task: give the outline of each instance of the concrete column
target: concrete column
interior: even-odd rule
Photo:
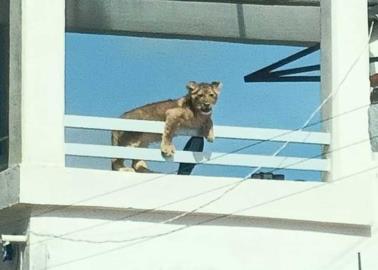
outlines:
[[[378,152],[378,104],[373,103],[375,104],[370,105],[369,110],[369,128],[371,139],[371,148],[373,152]],[[378,57],[378,21],[376,21],[374,25],[375,25],[374,30],[371,37],[370,44],[370,56],[373,57]],[[370,64],[370,75],[372,75],[378,73],[378,62],[375,62]]]
[[[372,36],[370,42],[370,56],[373,57],[378,57],[378,21],[375,21],[374,25],[375,25],[373,33],[372,31]],[[375,62],[370,64],[370,75],[378,73],[378,62]]]
[[[6,19],[0,22],[0,171],[8,167],[8,133],[9,129],[8,110],[9,90],[8,92],[9,78],[9,29],[8,20]],[[0,9],[9,10],[9,2],[0,1]]]
[[[369,141],[367,107],[351,113],[347,112],[362,106],[369,104],[369,82],[367,4],[367,0],[321,0],[321,72],[322,80],[321,84],[323,99],[333,92],[332,99],[328,102],[323,111],[323,117],[334,117],[331,121],[325,122],[325,129],[331,132],[331,141],[329,158],[331,159],[331,172],[327,177],[327,181],[335,181],[362,171],[371,165],[371,153]]]
[[[63,125],[64,103],[64,56],[65,16],[65,0],[12,0],[10,7],[10,102],[10,165],[21,163],[60,166],[64,166],[64,129]]]

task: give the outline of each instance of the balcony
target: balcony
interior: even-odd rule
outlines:
[[[300,8],[291,5],[286,7],[244,6],[245,21],[254,25],[242,24],[243,6],[227,3],[218,4],[219,9],[216,18],[223,18],[224,12],[228,13],[227,28],[218,27],[216,19],[209,21],[205,28],[199,27],[189,28],[193,6],[201,15],[202,20],[206,20],[210,2],[163,1],[158,11],[152,1],[141,1],[139,5],[146,5],[146,11],[155,13],[161,24],[157,25],[148,21],[146,25],[138,24],[139,15],[132,11],[126,22],[115,4],[124,5],[123,11],[133,5],[133,1],[101,1],[99,6],[92,1],[77,1],[59,1],[54,5],[46,5],[47,1],[22,6],[20,1],[11,6],[10,28],[12,32],[7,49],[10,55],[9,82],[10,103],[9,108],[9,168],[0,174],[0,208],[19,205],[36,206],[78,207],[176,213],[193,212],[210,216],[229,216],[266,219],[270,222],[301,221],[310,229],[326,224],[341,233],[368,234],[372,220],[373,206],[371,193],[373,176],[368,172],[371,150],[365,145],[319,157],[270,156],[234,153],[230,154],[226,151],[197,153],[179,150],[172,159],[165,160],[158,149],[129,148],[106,145],[93,145],[64,141],[64,128],[116,130],[162,133],[163,123],[147,122],[69,115],[64,115],[65,37],[67,31],[80,32],[113,33],[174,38],[199,39],[248,43],[255,42],[304,45],[322,41],[322,54],[326,56],[322,60],[322,93],[326,96],[333,91],[344,91],[345,95],[338,95],[324,111],[324,117],[330,117],[366,104],[367,95],[355,89],[367,89],[368,65],[361,60],[340,89],[334,88],[342,79],[344,68],[352,63],[361,49],[361,44],[351,42],[345,45],[345,38],[349,36],[351,24],[340,24],[343,28],[329,40],[334,28],[328,20],[322,21],[323,31],[319,31],[320,16],[319,7],[311,5],[300,9],[308,13],[296,12],[310,23],[300,25],[292,13]],[[327,176],[328,182],[272,181],[248,180],[238,177],[186,176],[162,173],[158,174],[126,173],[95,169],[71,168],[65,166],[64,159],[67,155],[74,156],[138,158],[160,162],[205,164],[211,166],[224,166],[315,171]],[[368,135],[367,113],[361,110],[354,114],[330,123],[329,133],[219,126],[215,127],[215,137],[230,140],[271,141],[322,145],[336,150],[364,139]],[[174,23],[183,18],[172,12],[178,6],[185,16],[185,24],[177,31],[180,24]],[[366,40],[365,32],[352,31],[359,35],[355,40]],[[264,11],[276,21],[268,20],[258,12]],[[196,134],[190,130],[180,134],[188,137]],[[366,19],[361,17],[358,25],[366,25]],[[256,29],[256,21],[266,27]],[[104,16],[97,16],[96,10],[101,10]],[[87,9],[74,7],[81,7],[91,4]],[[68,14],[64,13],[66,2]],[[140,29],[147,25],[144,33]],[[234,186],[233,192],[226,192]]]
[[[325,172],[329,171],[329,160],[320,157],[310,158],[243,154],[222,152],[199,152],[179,151],[171,158],[164,158],[158,149],[136,148],[104,145],[82,144],[66,142],[65,147],[65,155],[105,158],[141,159],[150,161],[215,165],[252,167],[275,169],[283,169],[316,171]],[[310,132],[298,130],[289,130],[220,126],[214,126],[215,137],[220,139],[235,140],[258,141],[250,145],[255,145],[264,141],[275,142],[285,142],[321,145],[325,146],[329,145],[330,137],[329,133],[317,132]],[[115,130],[139,132],[156,133],[162,134],[164,127],[164,122],[118,119],[112,118],[94,117],[71,115],[65,115],[65,128],[101,130]],[[195,130],[182,130],[176,135],[187,136],[199,136]]]

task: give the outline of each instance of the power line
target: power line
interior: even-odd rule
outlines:
[[[299,130],[305,129],[315,115],[323,106],[329,100],[337,93],[352,69],[358,61],[360,57],[359,56],[348,71],[343,79],[340,83],[336,91],[331,92],[331,93],[310,116]],[[178,219],[189,214],[199,210],[199,209],[208,205],[218,200],[223,197],[226,193],[230,192],[238,186],[243,181],[239,181],[228,189],[218,197],[199,207],[189,212],[184,213],[173,218],[165,221],[164,223],[168,223]],[[159,237],[182,230],[189,226],[185,226],[178,229],[165,233],[150,237],[151,236],[145,236],[139,239],[143,241],[154,238]],[[279,148],[273,155],[275,156],[285,149],[289,142],[288,140],[284,145]],[[367,141],[365,140],[341,148],[339,149],[344,149],[360,143]],[[373,25],[372,23],[369,35],[369,40],[372,31]],[[129,239],[129,241],[135,241],[139,238],[132,238],[134,239]],[[250,176],[248,174],[243,180]],[[295,164],[291,164],[292,167]],[[260,168],[256,168],[258,169],[254,171],[256,171]],[[335,149],[332,151],[336,151]]]
[[[325,104],[335,96],[336,96],[339,91],[340,91],[341,87],[344,83],[348,77],[350,73],[355,67],[358,62],[369,45],[369,41],[370,41],[374,25],[374,21],[372,21],[372,22],[369,29],[368,40],[366,47],[363,48],[351,65],[336,88],[337,89],[333,89],[329,94],[321,103],[310,115],[299,130],[301,130],[301,131],[308,125],[318,112],[322,109]],[[289,145],[290,141],[287,141],[272,155],[275,156],[279,154]],[[251,175],[258,170],[258,169],[251,173],[249,174]]]
[[[97,253],[57,264],[47,268],[50,269],[73,263],[100,256],[113,252],[126,248],[130,247],[149,241],[178,232],[188,229],[192,227],[206,224],[229,217],[233,216],[242,212],[253,209],[275,202],[294,196],[308,192],[317,189],[324,188],[324,185],[320,185],[318,186],[314,186],[307,189],[291,193],[269,201],[252,205],[229,213],[207,219],[196,223],[191,225],[185,225],[181,227],[167,231],[167,232],[156,234],[125,239],[124,239],[123,243],[129,243],[129,244],[120,247],[112,248],[108,250]],[[355,179],[354,176],[378,169],[378,165],[370,168],[365,169],[352,174],[338,178],[329,184],[334,184],[342,181],[351,180]],[[64,238],[60,238],[61,240],[65,240]],[[134,243],[130,243],[128,242],[136,242]]]
[[[51,213],[69,208],[74,206],[77,204],[101,197],[109,195],[129,189],[158,180],[168,175],[177,173],[177,170],[176,170],[151,178],[139,183],[128,185],[123,187],[99,194],[94,195],[75,202],[69,205],[60,206],[51,208],[38,214],[33,216],[34,217],[42,216]],[[238,152],[255,146],[267,142],[271,142],[278,138],[300,130],[302,128],[297,128],[297,129],[289,131],[284,132],[280,134],[271,137],[271,138],[253,143],[236,149],[225,154],[221,156],[216,157],[210,160],[222,157],[226,155]],[[336,118],[342,117],[347,114],[353,113],[369,106],[371,104],[366,104],[341,113],[325,119],[317,121],[318,122],[308,123],[305,127],[301,127],[304,129],[327,122],[332,121]],[[218,190],[223,187],[212,189],[195,195],[187,197],[182,200],[175,201],[168,204],[169,205],[185,200],[196,197]],[[16,222],[24,221],[28,219],[22,218],[1,223],[0,225],[7,225]],[[205,165],[207,161],[196,164],[199,165]],[[234,184],[232,184],[230,188],[233,189]],[[307,160],[310,158],[305,158],[302,160]],[[152,211],[157,209],[147,210],[148,211]],[[125,218],[132,217],[130,216],[126,216]],[[164,205],[159,207],[166,206]],[[319,157],[318,155],[315,157]],[[145,211],[141,212],[144,213]]]
[[[359,58],[353,63],[351,67],[348,71],[345,77],[340,84],[335,92],[332,92],[312,114],[310,117],[301,128],[294,130],[278,135],[266,140],[260,141],[256,143],[237,149],[231,152],[226,153],[223,155],[214,158],[214,159],[222,157],[229,154],[243,150],[264,142],[271,141],[276,138],[283,136],[295,131],[302,130],[310,126],[310,122],[313,117],[320,109],[338,90],[341,86],[352,69],[359,59],[360,55]],[[65,209],[75,205],[76,204],[87,201],[92,199],[111,194],[146,183],[150,182],[163,177],[172,173],[167,173],[162,175],[137,184],[132,185],[115,190],[93,196],[90,197],[71,204],[67,206],[57,207],[54,209],[45,211],[35,216],[39,216],[59,210]],[[221,195],[207,203],[200,207],[202,208],[220,199],[226,194],[237,187],[241,182],[246,179],[243,178],[243,180],[238,182],[236,186],[232,186]],[[317,124],[334,119],[336,116],[323,121],[318,121]],[[200,165],[207,164],[205,163],[209,161],[205,161],[197,164]],[[199,210],[198,208],[189,212],[191,213]],[[286,146],[280,148],[279,152],[283,150]],[[351,111],[355,111],[365,106],[360,107]],[[172,174],[177,172],[176,169]],[[369,36],[369,38],[371,34],[371,30]],[[287,146],[288,142],[285,143]],[[303,159],[308,160],[309,158]],[[179,216],[182,217],[182,215]]]
[[[272,173],[277,171],[286,169],[290,169],[290,167],[300,164],[309,160],[321,157],[324,155],[330,154],[336,152],[347,149],[347,148],[351,147],[368,142],[369,142],[373,139],[377,138],[378,136],[378,135],[374,136],[370,137],[372,138],[363,139],[356,142],[350,143],[351,144],[341,146],[332,150],[327,151],[320,154],[315,155],[307,158],[304,158],[296,162],[290,164],[281,168],[275,168],[270,171]]]
[[[178,232],[191,227],[194,225],[185,225],[185,226],[163,233],[149,236],[145,236],[133,238],[124,241],[140,241],[130,245],[135,245],[143,242],[151,240],[177,232]],[[48,268],[53,268],[64,265],[73,263],[79,261],[98,256],[130,246],[129,245],[119,248],[115,248],[108,251],[88,256],[78,259],[69,261],[69,262],[58,264],[54,266]],[[335,94],[336,94],[355,64],[359,60],[360,56],[359,56],[348,71],[346,75],[341,82],[336,91],[331,93],[322,103],[319,107],[319,109]],[[195,225],[200,225],[204,224],[230,216],[234,215],[240,211],[244,211],[247,209],[242,209],[231,213],[203,221],[196,224]],[[290,196],[297,195],[297,194],[307,192],[316,188],[319,188],[319,186],[315,186],[308,189],[304,191],[297,192],[289,195]],[[182,217],[184,215],[180,215],[172,219],[165,221],[165,223],[172,222]],[[340,148],[340,149],[344,149],[360,143],[367,141],[365,140]],[[285,144],[274,154],[279,153],[287,146],[289,142],[285,142]],[[210,204],[219,198],[223,197],[226,193],[224,192],[221,196],[207,203],[207,205]],[[312,118],[308,119],[301,129],[303,129],[310,122]],[[225,192],[229,192],[238,186],[236,184]],[[373,23],[370,30],[369,39],[370,39],[371,34],[374,22]],[[347,178],[344,177],[334,181],[337,182]],[[259,205],[252,206],[248,209],[261,206],[261,204]],[[378,166],[367,169],[369,170],[376,169]],[[281,200],[284,198],[282,197],[274,200],[274,201]],[[358,173],[365,173],[366,170],[363,171]],[[189,215],[188,211],[185,215]],[[357,174],[353,174],[354,177]],[[190,212],[196,211],[196,209]],[[314,111],[313,116],[316,112]],[[287,198],[288,196],[283,196]],[[337,150],[333,150],[333,152]],[[241,183],[242,181],[238,182]],[[263,203],[266,204],[267,202]]]
[[[215,198],[209,201],[190,211],[183,213],[165,221],[161,222],[160,224],[170,223],[183,217],[194,213],[201,209],[206,207],[219,200],[242,184],[247,179],[244,178],[232,184],[223,186],[191,196],[181,199],[177,201],[166,204],[150,209],[139,212],[135,214],[125,216],[116,220],[118,221],[123,220],[143,214],[155,211],[166,206],[174,204],[188,199],[197,197],[201,195],[221,189],[229,186],[230,187]],[[115,222],[113,221],[107,221],[102,223],[90,226],[59,235],[42,234],[38,234],[34,232],[29,232],[38,236],[42,236],[61,239],[63,240],[76,241],[74,238],[68,238],[64,236],[66,236],[75,233],[103,226]],[[133,237],[132,240],[101,241],[93,240],[78,240],[78,242],[84,242],[97,244],[102,243],[118,243],[134,241],[136,240]],[[369,139],[365,139],[345,146],[340,147],[328,152],[331,153],[346,149],[353,146],[369,141]],[[287,165],[284,169],[290,169],[290,167],[295,165],[298,163]],[[316,156],[303,160],[302,162],[315,158],[319,157],[317,154]],[[33,244],[39,244],[48,241],[49,240],[42,240]],[[337,179],[332,182],[337,182]],[[294,193],[295,196],[298,193]],[[355,174],[351,175],[354,176]],[[298,192],[301,193],[302,191]]]
[[[106,196],[129,189],[155,181],[164,177],[168,175],[175,175],[177,172],[177,170],[172,170],[172,171],[165,173],[155,177],[150,178],[144,181],[134,184],[127,185],[110,191],[98,194],[76,201],[69,205],[59,206],[55,206],[32,217],[44,216],[43,215],[57,211],[63,210],[70,207],[74,206],[77,204],[92,200],[98,198]],[[267,139],[255,142],[228,152],[213,158],[211,158],[207,161],[199,162],[196,166],[206,165],[207,162],[219,158],[248,149],[267,142],[272,142],[281,137],[296,132],[301,129],[299,128],[292,130],[283,132],[280,134],[271,137]],[[342,117],[345,115],[356,112],[369,106],[370,104],[360,106],[325,119],[313,123],[309,123],[304,129],[318,125],[327,122],[332,121],[337,118]],[[26,220],[25,218],[17,219],[0,223],[0,225],[7,225],[12,223]]]
[[[155,181],[164,177],[168,175],[175,175],[177,172],[177,170],[173,170],[173,171],[154,177],[138,183],[134,184],[127,185],[110,191],[99,194],[94,195],[72,203],[69,205],[59,206],[55,206],[42,212],[38,214],[32,217],[37,217],[45,215],[51,213],[69,208],[81,203],[105,196],[106,196],[129,189],[136,187]],[[271,138],[253,143],[236,149],[225,154],[214,158],[209,160],[214,160],[223,156],[241,151],[258,145],[267,142],[271,142],[280,137],[284,136],[297,131],[301,128],[297,128],[297,129],[289,131],[284,132],[280,134],[271,137]],[[333,121],[336,118],[342,117],[347,114],[353,113],[369,106],[369,104],[357,107],[350,110],[333,116],[313,123],[309,123],[305,128],[306,128],[321,124],[325,122]],[[0,223],[1,226],[3,226],[27,220],[25,217],[17,219]],[[194,195],[196,197],[215,191],[221,188],[212,189],[205,192]],[[206,165],[206,161],[197,164],[198,166],[202,165]],[[177,200],[179,201],[169,203],[169,205],[180,202],[183,200]],[[192,198],[194,196],[190,196],[186,199],[184,197],[183,201]],[[166,205],[160,206],[162,207]]]

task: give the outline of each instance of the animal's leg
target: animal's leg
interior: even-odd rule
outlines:
[[[148,147],[150,143],[156,142],[160,140],[160,136],[158,134],[144,133],[139,139],[140,144],[136,147],[141,147],[146,148]],[[137,172],[151,173],[152,171],[148,169],[148,167],[147,163],[143,160],[132,160],[132,168]]]
[[[173,112],[167,112],[167,116],[166,118],[164,132],[162,136],[161,149],[162,154],[167,157],[168,157],[172,156],[175,152],[175,147],[172,143],[172,141],[174,134],[179,127],[181,125],[179,112],[175,111],[171,111]]]
[[[145,161],[141,160],[132,160],[132,168],[137,172],[149,172],[149,170]],[[142,135],[138,144],[133,144],[134,147],[145,147],[148,145],[146,141],[145,143],[143,136]]]
[[[143,160],[132,160],[132,168],[137,172],[142,172],[147,173],[151,172],[148,168],[147,163]]]
[[[124,159],[112,159],[112,170],[119,171],[134,172],[136,171],[132,168],[128,167],[124,165]]]
[[[213,142],[214,140],[214,138],[213,123],[211,119],[208,119],[203,128],[203,132],[204,136],[208,142]]]
[[[128,142],[130,140],[128,140],[131,134],[125,132],[119,131],[112,131],[112,145],[117,146],[126,146],[130,145],[131,146]],[[124,165],[124,159],[120,158],[116,158],[118,159],[112,159],[112,170],[119,171],[134,172],[136,171],[132,168],[128,167]]]

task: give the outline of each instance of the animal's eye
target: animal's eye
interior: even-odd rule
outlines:
[[[215,94],[211,93],[208,95],[211,97],[215,97]]]
[[[205,95],[201,94],[198,94],[197,97],[199,98],[201,98]]]

